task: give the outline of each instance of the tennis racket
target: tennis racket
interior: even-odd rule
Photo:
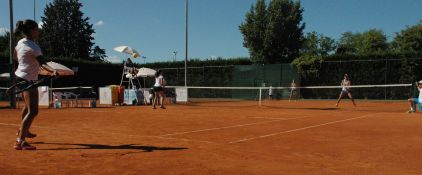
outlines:
[[[10,96],[21,93],[22,92],[33,88],[37,88],[38,86],[39,85],[51,79],[55,78],[55,76],[50,76],[37,80],[33,80],[31,81],[25,80],[18,82],[11,86],[6,90],[6,93]]]

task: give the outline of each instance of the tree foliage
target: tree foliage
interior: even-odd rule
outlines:
[[[53,57],[65,57],[73,59],[90,59],[91,50],[94,44],[92,35],[95,33],[92,27],[93,25],[89,23],[89,17],[84,17],[84,13],[80,9],[83,5],[77,0],[55,0],[46,6],[42,20],[43,25],[40,40],[40,44],[43,49],[46,56]]]
[[[316,32],[309,32],[311,33],[307,33],[304,40],[304,44],[301,50],[301,54],[304,55],[326,56],[330,54],[335,53],[334,52],[336,48],[336,41],[333,39],[329,37],[323,35]]]
[[[99,46],[95,46],[93,50],[92,49],[91,57],[93,60],[98,61],[106,61],[105,58],[107,57],[105,51],[105,49],[101,49]]]
[[[239,27],[240,30],[244,38],[244,47],[248,48],[253,62],[258,63],[277,63],[290,62],[299,55],[299,51],[303,44],[303,30],[305,25],[302,21],[302,16],[303,10],[299,1],[287,0],[271,0],[267,6],[264,0],[258,0],[255,6],[252,6],[250,10],[246,15],[245,21]]]
[[[408,27],[397,34],[392,44],[394,49],[399,52],[422,52],[422,20],[420,23],[414,26]]]
[[[388,52],[389,44],[386,36],[382,30],[372,29],[361,33],[357,33],[347,32],[343,33],[341,38],[340,38],[336,54],[351,55],[356,55],[356,54],[360,55],[377,53]]]
[[[10,32],[6,32],[4,35],[0,35],[0,56],[3,57],[9,57],[9,42]]]

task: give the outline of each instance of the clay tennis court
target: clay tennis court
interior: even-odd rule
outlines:
[[[17,151],[12,148],[19,122],[19,110],[0,109],[0,174],[161,174],[182,174],[186,175],[209,174],[263,174],[267,175],[276,174],[383,174],[422,174],[422,114],[406,114],[407,106],[406,102],[373,102],[357,101],[359,107],[353,108],[350,101],[344,101],[339,108],[334,108],[335,101],[301,101],[297,102],[277,101],[264,101],[260,108],[255,101],[221,102],[193,103],[185,105],[168,105],[166,110],[159,109],[154,110],[149,106],[129,106],[119,107],[42,109],[31,130],[39,136],[31,141],[37,147],[37,151]]]

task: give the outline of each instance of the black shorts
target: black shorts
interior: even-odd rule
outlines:
[[[161,86],[155,86],[153,87],[154,91],[155,92],[159,92],[164,91],[164,88]]]

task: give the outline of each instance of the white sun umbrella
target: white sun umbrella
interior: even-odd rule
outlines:
[[[74,71],[63,65],[62,64],[50,61],[50,62],[45,63],[52,68],[57,71],[59,77],[60,76],[72,76],[74,75]],[[40,68],[39,75],[50,75],[50,73],[44,69],[42,68]],[[50,88],[53,88],[53,81],[51,78],[50,83]],[[51,90],[50,93],[51,91],[50,99],[53,100],[53,94]]]
[[[47,65],[56,70],[59,76],[72,76],[74,75],[74,71],[63,65],[55,62],[54,62],[51,61],[46,63]],[[50,75],[50,73],[42,68],[41,67],[39,74],[42,75]]]
[[[10,73],[4,73],[0,74],[0,80],[6,80],[10,79]]]
[[[134,49],[128,46],[117,46],[119,47],[114,47],[116,48],[112,49],[118,52],[129,54],[134,58],[136,58],[140,56],[140,54]]]
[[[144,89],[146,89],[146,85],[145,80],[146,77],[154,77],[156,72],[155,70],[148,68],[143,67],[139,69],[138,68],[138,72],[136,76],[139,77],[143,77],[144,83]],[[144,93],[145,95],[145,90]]]
[[[137,77],[151,77],[155,76],[156,71],[152,69],[143,67],[139,69],[138,70]]]

